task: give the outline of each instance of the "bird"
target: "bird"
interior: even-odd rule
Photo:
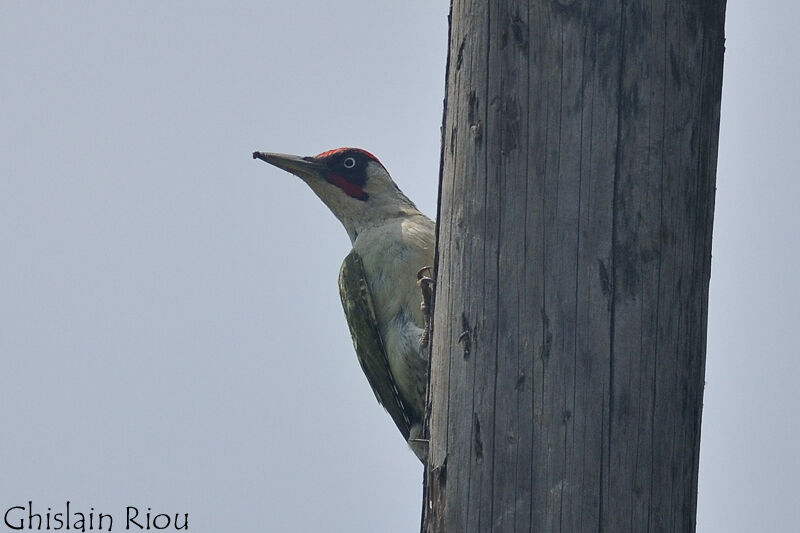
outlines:
[[[304,157],[280,153],[254,152],[253,157],[293,174],[303,180],[342,224],[351,241],[352,249],[343,262],[339,275],[339,291],[358,361],[378,401],[387,411],[416,456],[424,463],[427,455],[427,442],[423,437],[428,371],[427,345],[430,332],[430,306],[433,282],[429,274],[434,261],[435,239],[435,223],[420,211],[396,184],[383,164],[369,152],[361,148],[343,147]]]

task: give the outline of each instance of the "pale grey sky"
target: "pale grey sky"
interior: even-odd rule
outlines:
[[[406,193],[429,215],[435,214],[446,41],[447,1],[407,2],[281,2],[59,3],[3,2],[0,6],[0,276],[0,510],[32,500],[40,512],[72,506],[114,514],[118,531],[127,505],[190,514],[190,531],[291,531],[405,532],[418,530],[422,469],[370,392],[357,363],[338,298],[335,277],[350,243],[336,220],[300,181],[249,158],[255,149],[310,154],[342,145],[362,146],[379,156]],[[701,462],[698,530],[702,532],[793,532],[800,521],[798,415],[800,368],[795,331],[800,313],[797,197],[800,154],[798,148],[800,47],[795,39],[800,10],[794,1],[729,3]]]

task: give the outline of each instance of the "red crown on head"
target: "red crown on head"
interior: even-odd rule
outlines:
[[[348,147],[342,147],[340,148],[332,149],[313,156],[318,159],[325,158],[333,155],[347,151],[355,151],[360,153],[366,156],[370,159],[380,164],[380,160],[371,153],[366,150],[360,148]]]

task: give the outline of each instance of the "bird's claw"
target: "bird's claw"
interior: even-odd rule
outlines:
[[[419,269],[417,273],[417,277],[418,281],[422,281],[424,277],[430,279],[430,276],[425,276],[425,271],[432,275],[432,267],[430,266],[425,266],[420,269]]]
[[[430,337],[432,317],[431,309],[434,281],[431,276],[433,270],[431,266],[426,266],[417,271],[418,286],[419,284],[422,294],[422,301],[420,307],[423,314],[424,322],[424,327],[423,332],[420,338],[420,347],[427,348],[430,341]]]

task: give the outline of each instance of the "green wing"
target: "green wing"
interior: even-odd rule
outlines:
[[[339,281],[340,295],[356,353],[360,364],[378,401],[388,412],[405,439],[408,440],[411,425],[406,405],[396,386],[379,332],[373,304],[361,257],[353,250],[345,259],[340,270]]]

